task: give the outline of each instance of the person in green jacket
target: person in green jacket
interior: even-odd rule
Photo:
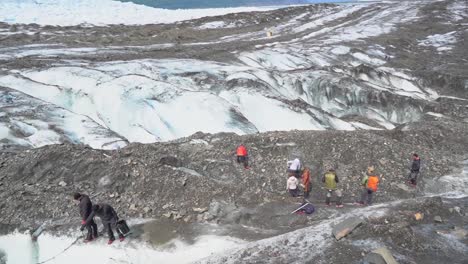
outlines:
[[[325,183],[325,187],[327,191],[326,198],[326,205],[330,207],[331,198],[334,193],[337,197],[336,203],[336,207],[340,208],[343,207],[342,200],[342,195],[341,191],[337,189],[337,183],[339,183],[339,180],[334,169],[330,168],[324,175],[322,178],[322,182]]]

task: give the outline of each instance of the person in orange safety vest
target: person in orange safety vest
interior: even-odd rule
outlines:
[[[359,203],[359,204],[363,205],[368,204],[366,205],[371,205],[372,203],[372,195],[378,190],[379,178],[375,172],[375,170],[373,166],[372,166],[367,169],[367,173],[366,177],[362,180],[362,185],[365,187],[361,195],[361,199]]]

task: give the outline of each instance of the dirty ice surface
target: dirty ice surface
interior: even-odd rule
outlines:
[[[194,244],[188,244],[180,240],[174,240],[170,242],[171,247],[155,248],[140,241],[130,240],[122,242],[115,241],[111,246],[107,245],[105,240],[98,240],[88,244],[84,244],[80,241],[62,254],[47,262],[49,264],[61,264],[65,263],[69,264],[96,263],[104,264],[125,263],[141,264],[154,263],[172,263],[177,264],[190,263],[215,253],[220,253],[226,250],[235,248],[245,243],[241,240],[225,236],[206,235],[198,237]],[[31,242],[29,235],[18,233],[0,236],[0,248],[7,253],[7,264],[36,264],[47,260],[57,255],[75,241],[75,238],[69,237],[57,237],[47,234],[43,234],[36,243]]]

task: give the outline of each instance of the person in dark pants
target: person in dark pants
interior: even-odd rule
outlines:
[[[298,181],[296,177],[292,175],[288,178],[287,183],[287,189],[292,197],[298,197],[299,193],[298,185]]]
[[[361,200],[359,201],[359,205],[371,205],[372,203],[372,197],[375,192],[377,192],[378,186],[380,181],[379,178],[375,172],[374,168],[373,166],[368,168],[366,177],[362,180],[363,187],[364,187],[363,191],[361,195]]]
[[[326,202],[325,202],[327,206],[330,206],[331,198],[334,193],[337,196],[336,207],[339,208],[343,207],[342,200],[342,194],[341,190],[337,189],[337,185],[339,182],[339,180],[335,170],[330,167],[329,168],[328,170],[322,178],[322,182],[325,183],[325,187],[327,191],[326,198]]]
[[[85,223],[81,228],[81,230],[84,230],[85,226],[89,224],[93,219],[95,215],[100,218],[102,222],[105,229],[107,229],[108,234],[109,238],[108,244],[112,244],[115,239],[114,235],[113,228],[117,231],[120,241],[123,241],[125,238],[124,234],[116,227],[117,222],[119,218],[118,218],[117,214],[113,208],[107,204],[96,204],[92,206],[92,212],[88,217]]]
[[[86,221],[91,213],[92,209],[92,203],[88,195],[78,193],[74,193],[73,196],[74,200],[78,202],[79,210],[80,215],[82,220],[81,225],[85,224]],[[86,224],[87,234],[85,240],[85,242],[89,242],[98,237],[98,232],[97,226],[93,219],[90,221],[87,226]]]
[[[420,170],[420,163],[421,161],[419,156],[417,155],[419,154],[414,153],[412,157],[412,164],[410,170],[409,179],[409,183],[415,187],[417,183],[417,178],[419,174]]]
[[[243,164],[245,169],[247,169],[249,168],[248,161],[248,152],[244,144],[242,144],[237,148],[236,152],[237,156],[237,163],[241,163]]]

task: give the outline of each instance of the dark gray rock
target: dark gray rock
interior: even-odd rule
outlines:
[[[365,221],[362,218],[358,217],[353,217],[345,220],[334,226],[332,232],[336,240],[339,240],[344,237],[351,233],[351,232]]]
[[[398,264],[398,263],[394,258],[390,251],[387,248],[383,247],[378,249],[377,249],[368,254],[364,259],[363,263],[366,264]]]

